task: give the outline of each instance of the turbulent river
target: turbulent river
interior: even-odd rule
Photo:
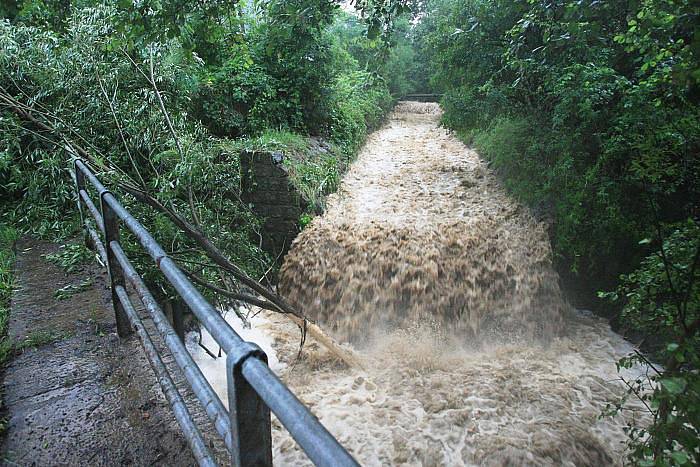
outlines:
[[[296,361],[299,330],[282,316],[263,312],[254,318],[244,337],[255,340],[271,355],[271,366],[362,465],[621,465],[625,452],[623,427],[639,413],[635,405],[615,418],[600,418],[601,411],[624,392],[614,362],[633,348],[599,319],[568,307],[559,289],[545,227],[507,195],[482,159],[439,125],[440,110],[436,104],[399,103],[387,124],[370,136],[362,152],[346,174],[338,192],[329,198],[326,212],[311,223],[295,241],[280,273],[280,291],[338,339],[349,343],[361,358],[363,369],[348,369],[312,340],[308,341],[300,360]],[[281,466],[309,463],[291,438],[273,418],[275,462]],[[193,346],[198,361],[219,391],[224,394],[223,359],[213,360]]]

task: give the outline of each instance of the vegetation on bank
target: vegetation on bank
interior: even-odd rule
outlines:
[[[17,237],[17,232],[13,228],[0,223],[0,372],[11,355],[15,345],[7,335],[9,321],[10,305],[14,282],[14,244]],[[0,419],[0,436],[5,430],[6,423],[4,419]],[[2,394],[0,394],[0,409],[3,405]]]
[[[333,90],[335,105],[328,124],[329,130],[327,137],[303,135],[285,130],[266,130],[258,136],[242,139],[237,142],[241,151],[260,152],[280,152],[284,154],[284,163],[290,175],[290,182],[309,204],[309,211],[306,215],[313,215],[323,211],[326,195],[336,191],[342,175],[359,150],[368,133],[380,125],[395,100],[388,90],[383,79],[366,71],[359,70],[342,76],[334,83]]]
[[[6,362],[12,351],[13,345],[7,335],[7,329],[9,320],[10,302],[14,283],[13,279],[14,275],[14,243],[17,237],[17,232],[11,227],[0,224],[0,367]]]
[[[587,284],[589,293],[615,285],[620,274],[629,272],[661,239],[649,244],[638,244],[656,231],[655,222],[669,224],[697,216],[700,193],[700,111],[698,107],[700,75],[697,65],[698,8],[690,2],[521,2],[432,0],[420,28],[424,54],[433,65],[432,85],[444,92],[444,123],[476,147],[501,175],[509,189],[543,216],[553,220],[551,237],[559,262]]]
[[[429,66],[432,89],[443,93],[444,124],[477,149],[499,173],[506,187],[551,225],[550,236],[559,268],[570,289],[578,289],[577,299],[584,305],[609,310],[620,328],[644,337],[645,346],[660,363],[653,374],[629,382],[629,397],[641,397],[654,419],[649,429],[630,429],[631,461],[642,465],[686,465],[699,463],[700,389],[698,378],[700,347],[700,295],[698,259],[700,228],[700,5],[688,0],[580,1],[427,0],[413,35],[420,56]],[[622,367],[647,358],[639,354],[619,362]]]
[[[183,218],[250,276],[261,277],[274,261],[258,247],[262,222],[241,199],[240,152],[269,147],[287,153],[293,182],[317,210],[323,207],[323,197],[336,188],[339,177],[362,143],[368,131],[377,126],[394,101],[388,88],[398,75],[380,69],[388,50],[380,37],[368,38],[368,24],[342,11],[336,2],[307,0],[252,2],[241,3],[180,1],[140,4],[129,2],[48,2],[28,0],[2,5],[0,12],[5,19],[0,21],[0,185],[2,220],[23,232],[50,238],[67,238],[78,231],[73,184],[70,177],[71,161],[76,157],[87,159],[130,209],[191,273],[225,288],[234,286],[208,265],[210,259],[173,222]],[[365,5],[365,18],[381,18],[369,5]],[[146,262],[141,265],[149,279],[156,279]],[[151,207],[136,201],[135,196],[149,197]],[[319,144],[332,150],[315,151]]]

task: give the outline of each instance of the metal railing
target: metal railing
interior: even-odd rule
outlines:
[[[270,411],[274,413],[314,464],[324,466],[358,466],[352,457],[268,367],[266,355],[256,344],[244,341],[195,287],[177,265],[147,231],[102,184],[83,161],[76,160],[74,166],[79,211],[88,239],[107,266],[119,337],[125,337],[136,331],[155,374],[198,463],[204,466],[218,465],[211,452],[134,307],[127,289],[127,283],[143,304],[164,342],[230,453],[233,466],[272,466]],[[120,229],[122,224],[132,233],[185,303],[226,354],[228,411],[206,379],[122,248],[120,241]],[[100,199],[99,210],[88,194],[88,186],[93,187]],[[85,216],[85,208],[94,220],[96,230]]]
[[[443,95],[441,94],[409,94],[402,96],[400,100],[418,101],[425,102],[439,102]]]

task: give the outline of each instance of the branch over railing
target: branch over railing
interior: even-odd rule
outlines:
[[[352,457],[268,367],[266,355],[256,344],[244,341],[188,279],[186,275],[147,231],[103,185],[82,160],[76,160],[74,167],[79,211],[89,239],[108,268],[118,333],[123,338],[135,330],[142,343],[150,363],[199,465],[216,465],[214,457],[203,440],[202,435],[163,363],[127,292],[127,287],[140,299],[175,361],[230,452],[233,466],[272,466],[270,411],[274,413],[314,464],[324,466],[358,466]],[[123,225],[132,233],[180,297],[189,307],[202,325],[226,353],[226,363],[229,411],[223,404],[168,321],[164,313],[122,248],[120,241],[120,231]],[[88,192],[91,186],[100,198],[99,211]],[[95,229],[85,216],[85,209],[94,220]]]

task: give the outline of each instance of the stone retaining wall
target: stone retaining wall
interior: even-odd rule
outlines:
[[[279,152],[247,152],[241,153],[242,187],[242,198],[244,202],[251,204],[254,212],[264,219],[262,235],[263,239],[262,245],[263,249],[281,261],[299,231],[298,221],[307,204],[290,183],[288,173],[284,166],[283,161],[285,156]]]

